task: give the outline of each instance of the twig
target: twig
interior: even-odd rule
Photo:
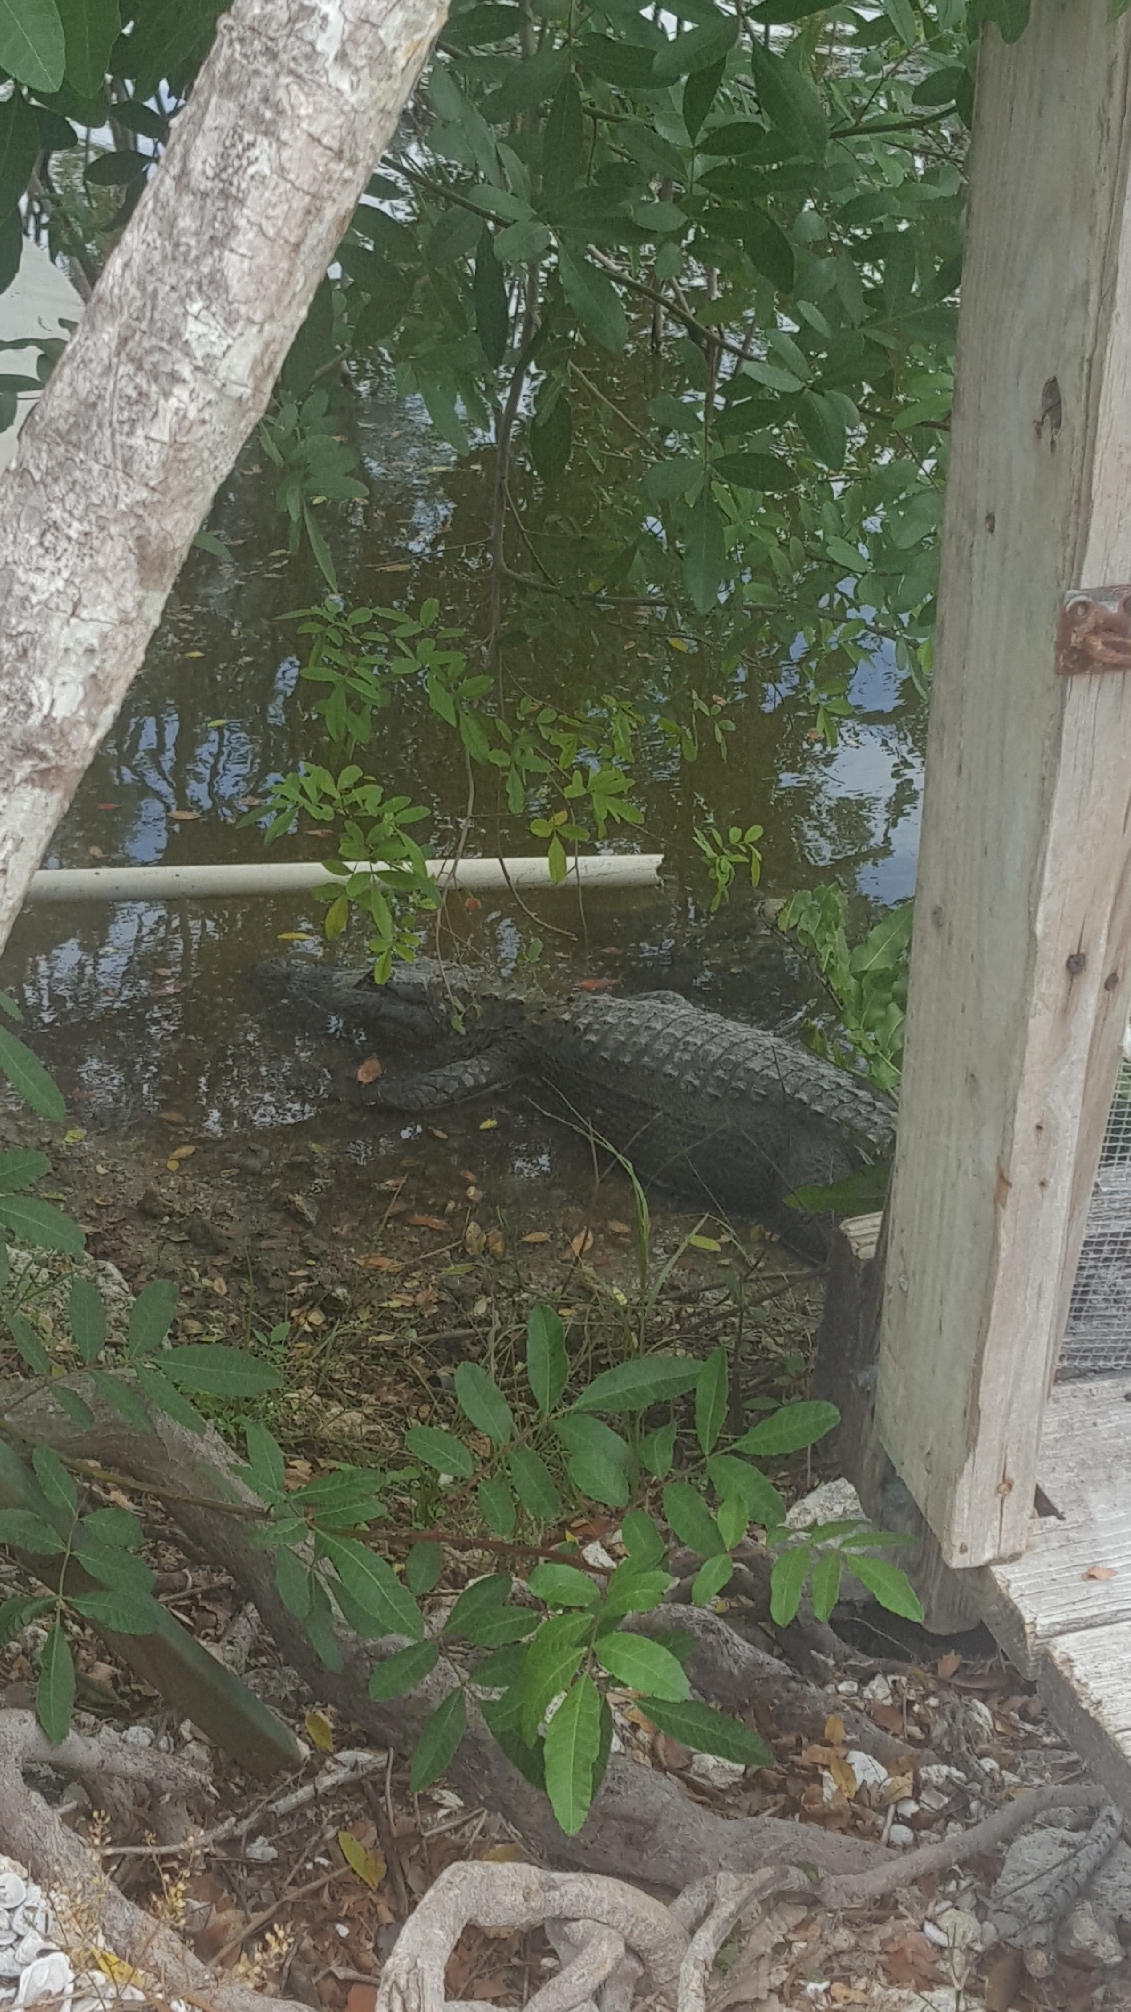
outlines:
[[[229,1956],[233,1955],[247,1939],[269,1923],[276,1914],[288,1903],[308,1898],[324,1890],[327,1885],[352,1870],[347,1864],[333,1869],[302,1887],[285,1889],[270,1906],[250,1918],[245,1925],[226,1942],[211,1960],[214,1967],[220,1968]]]
[[[821,1883],[821,1899],[831,1907],[848,1908],[866,1904],[931,1874],[941,1872],[1010,1840],[1043,1812],[1054,1808],[1097,1809],[1111,1800],[1106,1791],[1092,1784],[1082,1783],[1062,1786],[1046,1786],[1018,1798],[965,1831],[907,1853],[891,1863],[856,1874],[832,1876]]]

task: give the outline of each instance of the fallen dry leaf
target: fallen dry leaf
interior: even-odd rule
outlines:
[[[590,993],[606,991],[620,984],[620,979],[613,977],[602,977],[600,978],[584,978],[578,981],[577,989]]]
[[[594,1240],[592,1231],[586,1227],[570,1240],[569,1247],[574,1256],[580,1258],[592,1248]]]
[[[437,1127],[434,1126],[429,1128],[431,1135],[439,1141],[447,1142],[449,1134]]]
[[[403,1268],[403,1261],[394,1259],[379,1253],[371,1253],[356,1258],[355,1262],[362,1268],[383,1272],[396,1272]]]
[[[489,1131],[498,1128],[498,1120],[493,1118],[482,1120],[479,1126],[480,1131]]]
[[[607,1226],[610,1232],[618,1236],[627,1236],[631,1234],[630,1225],[618,1219],[608,1219]]]
[[[843,1718],[839,1713],[835,1713],[826,1718],[824,1729],[824,1738],[832,1745],[844,1745],[846,1738],[846,1731]]]
[[[464,1234],[464,1246],[469,1256],[476,1257],[482,1253],[486,1244],[486,1235],[479,1223],[473,1220],[467,1224]]]
[[[550,1232],[536,1230],[525,1234],[520,1240],[523,1245],[541,1245],[550,1241]]]
[[[105,859],[107,855],[103,849],[96,845],[90,845],[87,849],[89,856],[96,859]]]
[[[946,1681],[955,1675],[962,1664],[962,1656],[954,1651],[950,1651],[939,1658],[936,1666],[938,1675]]]
[[[1081,1577],[1087,1581],[1108,1582],[1116,1576],[1116,1569],[1111,1567],[1095,1564],[1085,1569]]]
[[[438,1232],[448,1231],[450,1224],[445,1220],[435,1216],[419,1213],[411,1213],[406,1216],[406,1222],[409,1226],[425,1228]]]
[[[1024,1960],[1021,1950],[1011,1947],[1002,1947],[994,1952],[988,1966],[983,1996],[986,2012],[1011,2012],[1024,1977]]]
[[[358,1066],[356,1070],[356,1080],[362,1084],[368,1084],[378,1079],[383,1073],[383,1063],[373,1055],[364,1059]]]
[[[877,1702],[869,1702],[867,1707],[869,1716],[884,1730],[896,1736],[901,1736],[905,1730],[904,1712],[897,1706]]]
[[[489,1253],[497,1258],[505,1255],[506,1248],[505,1237],[499,1229],[495,1228],[489,1231],[486,1238],[486,1247]]]
[[[332,1753],[334,1749],[334,1734],[332,1724],[325,1714],[315,1708],[311,1708],[305,1715],[304,1727],[313,1744],[322,1752]]]
[[[368,1846],[349,1830],[339,1830],[337,1837],[337,1842],[344,1858],[354,1872],[369,1888],[374,1889],[380,1884],[387,1870],[387,1862],[381,1854]]]
[[[179,1162],[191,1157],[196,1151],[195,1145],[186,1143],[176,1147],[170,1156],[172,1161]]]
[[[467,913],[476,913],[481,911],[482,907],[482,902],[473,895],[467,895],[464,899],[463,905]]]
[[[196,811],[174,809],[168,813],[170,820],[178,822],[198,821],[202,814]]]

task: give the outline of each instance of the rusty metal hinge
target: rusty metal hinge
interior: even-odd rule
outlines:
[[[1084,590],[1071,590],[1064,595],[1057,630],[1055,667],[1057,675],[1066,676],[1131,669],[1131,584]]]

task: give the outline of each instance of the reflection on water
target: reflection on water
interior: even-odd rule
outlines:
[[[812,738],[812,713],[798,696],[792,667],[740,668],[720,689],[735,725],[725,760],[708,744],[695,765],[679,767],[667,739],[646,727],[639,791],[647,822],[632,842],[667,855],[663,894],[602,895],[580,916],[573,895],[536,902],[546,938],[547,983],[568,985],[584,974],[614,979],[626,992],[669,985],[735,1016],[788,1027],[809,1001],[808,980],[741,891],[712,919],[692,834],[703,819],[765,826],[763,893],[776,897],[824,873],[885,903],[912,891],[920,782],[921,714],[883,651],[857,673],[852,696],[866,712],[833,751]],[[16,925],[0,977],[18,996],[83,1125],[132,1129],[172,1104],[210,1135],[232,1138],[297,1122],[348,1091],[349,1058],[324,1041],[276,1021],[245,984],[244,972],[290,932],[319,932],[320,905],[299,901],[30,909]],[[264,782],[320,748],[302,703],[293,609],[321,595],[310,563],[285,557],[269,479],[249,453],[226,487],[213,522],[232,546],[231,566],[198,551],[190,558],[150,653],[44,864],[230,861],[254,855],[261,838],[240,821]],[[375,396],[359,404],[356,430],[374,494],[341,528],[336,556],[345,591],[356,603],[412,605],[434,592],[446,619],[481,637],[486,627],[484,484],[479,463],[457,465],[413,404],[392,407]],[[627,684],[647,722],[672,708],[689,673],[708,694],[716,673],[701,659],[671,653],[657,628],[553,602],[523,614],[525,632],[503,654],[511,687],[571,709]],[[436,806],[428,845],[442,851],[464,809],[465,776],[420,696],[407,690],[382,718],[373,765],[382,781]],[[472,953],[511,969],[534,926],[513,904],[484,902],[480,913],[450,917]],[[533,844],[522,823],[501,811],[483,786],[469,848],[523,852]],[[535,1127],[510,1142],[520,1179],[548,1172],[547,1146]],[[301,832],[277,848],[277,857],[318,857],[319,837]],[[368,1152],[363,1126],[348,1150]]]

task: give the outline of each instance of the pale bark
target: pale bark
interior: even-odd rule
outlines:
[[[75,336],[20,439],[16,460],[0,479],[0,949],[42,853],[135,674],[186,553],[220,483],[266,405],[283,360],[445,16],[444,0],[235,0],[176,127],[165,158],[110,260]]]

